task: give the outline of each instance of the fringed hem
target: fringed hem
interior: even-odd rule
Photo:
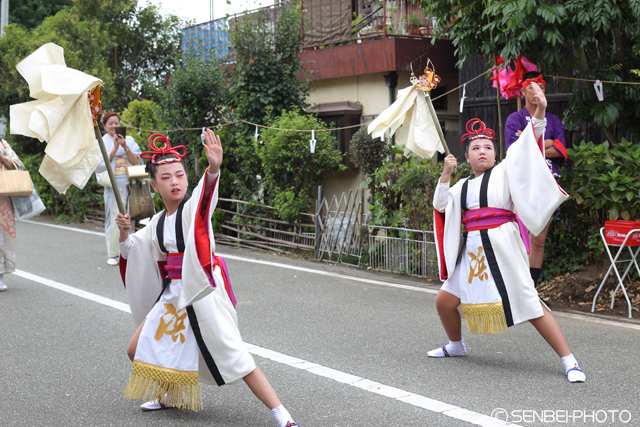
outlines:
[[[498,334],[506,332],[508,326],[501,302],[495,303],[469,304],[461,304],[462,313],[464,313],[469,332],[476,334]]]
[[[123,394],[125,398],[151,400],[159,399],[164,405],[184,409],[189,409],[196,412],[203,408],[201,387],[198,371],[182,371],[154,365],[134,360],[131,374]]]

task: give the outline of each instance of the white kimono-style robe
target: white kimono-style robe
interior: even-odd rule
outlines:
[[[504,161],[476,178],[472,177],[460,181],[450,189],[446,183],[438,185],[434,197],[434,225],[439,268],[441,280],[447,280],[443,285],[443,290],[450,288],[458,289],[462,309],[471,333],[503,333],[502,323],[510,326],[543,316],[541,305],[529,269],[528,255],[516,222],[507,222],[495,228],[469,231],[465,239],[461,234],[462,215],[465,210],[492,207],[516,212],[522,222],[533,235],[538,235],[545,227],[554,211],[568,196],[557,184],[546,164],[539,144],[544,140],[542,135],[537,143],[532,123],[511,147]],[[500,311],[501,322],[495,323],[496,308]]]
[[[134,322],[137,328],[148,315],[152,315],[157,324],[159,306],[171,302],[176,312],[185,318],[183,310],[186,310],[188,329],[185,333],[188,342],[191,336],[195,335],[199,352],[195,357],[196,376],[204,383],[222,385],[238,381],[253,371],[256,366],[239,333],[236,312],[223,277],[223,272],[212,255],[215,245],[210,221],[218,200],[218,177],[207,172],[195,189],[192,195],[170,219],[175,222],[176,236],[166,236],[166,230],[162,233],[164,242],[182,240],[184,247],[184,255],[182,267],[182,279],[164,279],[166,286],[163,292],[163,278],[160,268],[168,255],[162,251],[159,239],[159,224],[167,221],[165,211],[156,214],[145,228],[137,232],[121,244],[121,269]],[[164,375],[174,375],[177,383],[186,371],[184,361],[172,362],[177,366],[166,366],[161,355],[166,351],[170,352],[173,345],[181,347],[181,338],[171,342],[171,337],[162,337],[164,348],[152,338],[159,326],[148,319],[143,328],[136,353],[136,358],[125,396],[135,398],[156,398],[167,392],[172,393],[175,406],[179,406],[188,387],[181,388],[158,380]],[[198,395],[188,404],[193,409],[198,407]],[[149,354],[143,355],[138,362],[141,351]],[[141,342],[147,343],[141,350]],[[155,348],[148,349],[148,344]]]

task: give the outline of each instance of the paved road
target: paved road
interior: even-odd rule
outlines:
[[[640,425],[638,357],[640,350],[640,323],[594,322],[586,316],[556,315],[589,380],[583,384],[568,384],[558,359],[529,323],[512,328],[505,334],[493,337],[464,334],[471,355],[465,358],[428,359],[424,352],[443,343],[445,338],[435,310],[435,286],[420,281],[220,246],[217,251],[226,255],[236,295],[241,334],[285,405],[302,426],[499,426],[508,424],[489,415],[502,407],[512,425],[541,426]],[[19,274],[6,276],[10,291],[0,294],[0,426],[274,426],[271,415],[243,384],[221,387],[203,386],[204,410],[197,413],[178,410],[144,413],[138,409],[139,402],[121,398],[131,365],[124,350],[134,329],[117,269],[106,265],[104,238],[97,231],[80,232],[33,223],[19,223],[17,228],[19,248]]]

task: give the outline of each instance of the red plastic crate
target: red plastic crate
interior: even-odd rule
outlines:
[[[629,232],[635,229],[640,229],[640,222],[619,220],[617,221],[605,221],[605,231],[604,229],[605,240],[608,244],[617,245],[621,245]],[[626,246],[636,246],[640,245],[640,232],[634,232],[629,238],[626,243]]]

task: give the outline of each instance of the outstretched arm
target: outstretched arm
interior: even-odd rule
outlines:
[[[536,101],[537,105],[536,110],[533,117],[540,120],[544,120],[546,112],[547,104],[547,100],[545,95],[542,91],[537,83],[533,82],[529,84],[533,91],[534,95],[533,97]]]
[[[532,122],[534,123],[535,135],[536,141],[542,136],[544,136],[544,132],[546,127],[546,119],[545,117],[547,105],[547,100],[545,95],[540,88],[537,83],[533,82],[529,85],[532,89],[534,94],[533,98],[536,100],[537,104],[536,110],[533,116]]]
[[[457,160],[454,155],[451,154],[444,158],[444,168],[440,178],[440,183],[446,183],[450,181],[450,177],[457,166]]]
[[[450,178],[457,165],[457,160],[454,155],[448,155],[444,160],[444,168],[434,194],[433,207],[439,212],[443,213],[445,210],[449,200],[449,194]]]

